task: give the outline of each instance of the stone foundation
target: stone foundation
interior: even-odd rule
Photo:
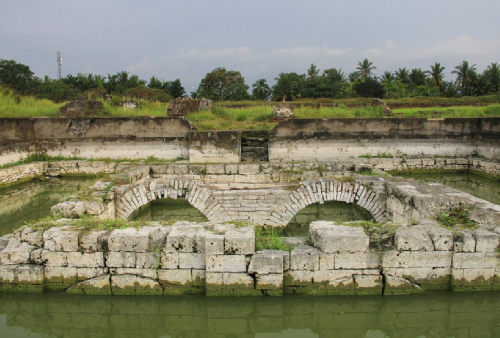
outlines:
[[[311,223],[309,245],[302,241],[289,252],[280,250],[255,251],[255,233],[253,227],[240,227],[230,224],[177,222],[170,226],[155,224],[146,227],[113,230],[87,231],[71,225],[73,221],[61,219],[58,226],[45,231],[24,228],[0,239],[0,292],[29,292],[62,291],[87,294],[121,294],[172,295],[199,293],[209,296],[277,296],[287,293],[326,295],[403,294],[435,290],[500,290],[500,258],[497,252],[500,242],[500,227],[491,232],[482,227],[476,230],[461,230],[454,233],[437,225],[434,221],[427,221],[417,226],[397,228],[395,234],[381,243],[368,236],[363,228],[320,221]]]

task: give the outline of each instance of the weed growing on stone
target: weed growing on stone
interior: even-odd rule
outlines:
[[[394,157],[391,153],[381,152],[383,153],[379,153],[376,155],[372,155],[368,153],[366,154],[359,155],[360,158],[364,158],[368,159],[373,158],[394,158]]]
[[[450,229],[473,229],[477,228],[477,224],[469,218],[469,209],[461,206],[452,208],[447,212],[441,211],[437,217],[437,221],[444,227]]]
[[[341,223],[341,225],[344,225],[356,227],[362,227],[367,235],[370,237],[370,242],[374,244],[380,251],[385,242],[391,242],[392,238],[397,230],[401,225],[396,223],[386,223],[382,224],[375,222],[371,220],[365,221],[358,221]]]
[[[255,226],[255,247],[256,251],[267,249],[274,250],[292,251],[295,246],[287,244],[283,240],[283,232],[272,227]]]
[[[93,217],[85,217],[81,219],[74,219],[62,221],[53,217],[49,217],[39,220],[26,222],[25,225],[35,230],[42,231],[48,230],[48,229],[53,227],[70,226],[84,233],[95,230],[99,231],[106,230],[110,231],[117,229],[123,229],[132,227],[139,228],[147,225],[147,221],[141,220],[130,221],[123,219],[101,219]]]

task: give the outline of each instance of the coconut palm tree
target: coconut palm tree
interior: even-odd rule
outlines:
[[[409,78],[411,82],[414,86],[418,86],[425,85],[426,83],[426,73],[419,68],[413,68],[410,73],[409,76]]]
[[[318,69],[316,65],[312,64],[311,63],[309,70],[308,68],[307,73],[308,77],[315,78],[317,76],[318,76],[320,70]]]
[[[358,62],[358,67],[356,68],[359,73],[362,80],[363,81],[368,77],[372,77],[373,75],[373,70],[377,69],[373,64],[372,62],[365,58],[362,62]]]
[[[271,90],[265,79],[258,79],[252,86],[252,94],[256,100],[266,100],[269,98]]]
[[[399,68],[395,73],[395,77],[404,84],[408,83],[409,81],[409,73],[407,69],[405,68]]]
[[[431,80],[434,86],[438,87],[438,88],[442,89],[443,85],[444,74],[443,74],[445,67],[441,66],[440,62],[435,62],[435,64],[430,66],[431,70],[430,71],[426,71],[426,73],[430,75]]]
[[[500,69],[499,65],[495,62],[488,66],[484,73],[484,75],[491,86],[493,92],[498,92],[500,84]]]
[[[463,60],[462,63],[455,67],[455,70],[451,73],[457,75],[456,81],[460,84],[462,95],[466,93],[471,93],[472,89],[471,87],[473,75],[476,71],[475,64],[470,67],[468,61]]]
[[[390,71],[384,71],[383,75],[382,73],[381,81],[384,82],[392,82],[396,79],[395,78],[394,74]]]

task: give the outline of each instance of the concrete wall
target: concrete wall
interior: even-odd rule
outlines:
[[[394,156],[417,157],[431,157],[435,156],[466,157],[480,155],[496,160],[500,159],[500,119],[496,118],[448,119],[430,120],[426,119],[412,119],[387,118],[383,119],[306,119],[302,120],[296,119],[281,122],[271,133],[269,141],[269,158],[271,162],[306,161],[315,161],[326,162],[364,155],[376,156],[383,153],[390,154]]]
[[[104,158],[128,158],[137,159],[152,156],[163,159],[187,158],[189,123],[183,119],[173,118],[83,118],[79,119],[59,118],[42,118],[40,119],[0,119],[0,164],[16,161],[33,152],[41,152],[53,156],[61,155],[67,157]]]

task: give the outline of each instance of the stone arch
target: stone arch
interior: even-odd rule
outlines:
[[[377,222],[387,222],[385,202],[385,196],[379,194],[370,187],[359,181],[342,181],[331,179],[322,179],[318,181],[310,181],[302,182],[300,187],[290,193],[290,203],[286,207],[287,212],[282,213],[283,221],[289,222],[299,211],[312,204],[317,203],[322,204],[327,201],[337,201],[349,203],[355,203],[367,211],[373,218]]]

